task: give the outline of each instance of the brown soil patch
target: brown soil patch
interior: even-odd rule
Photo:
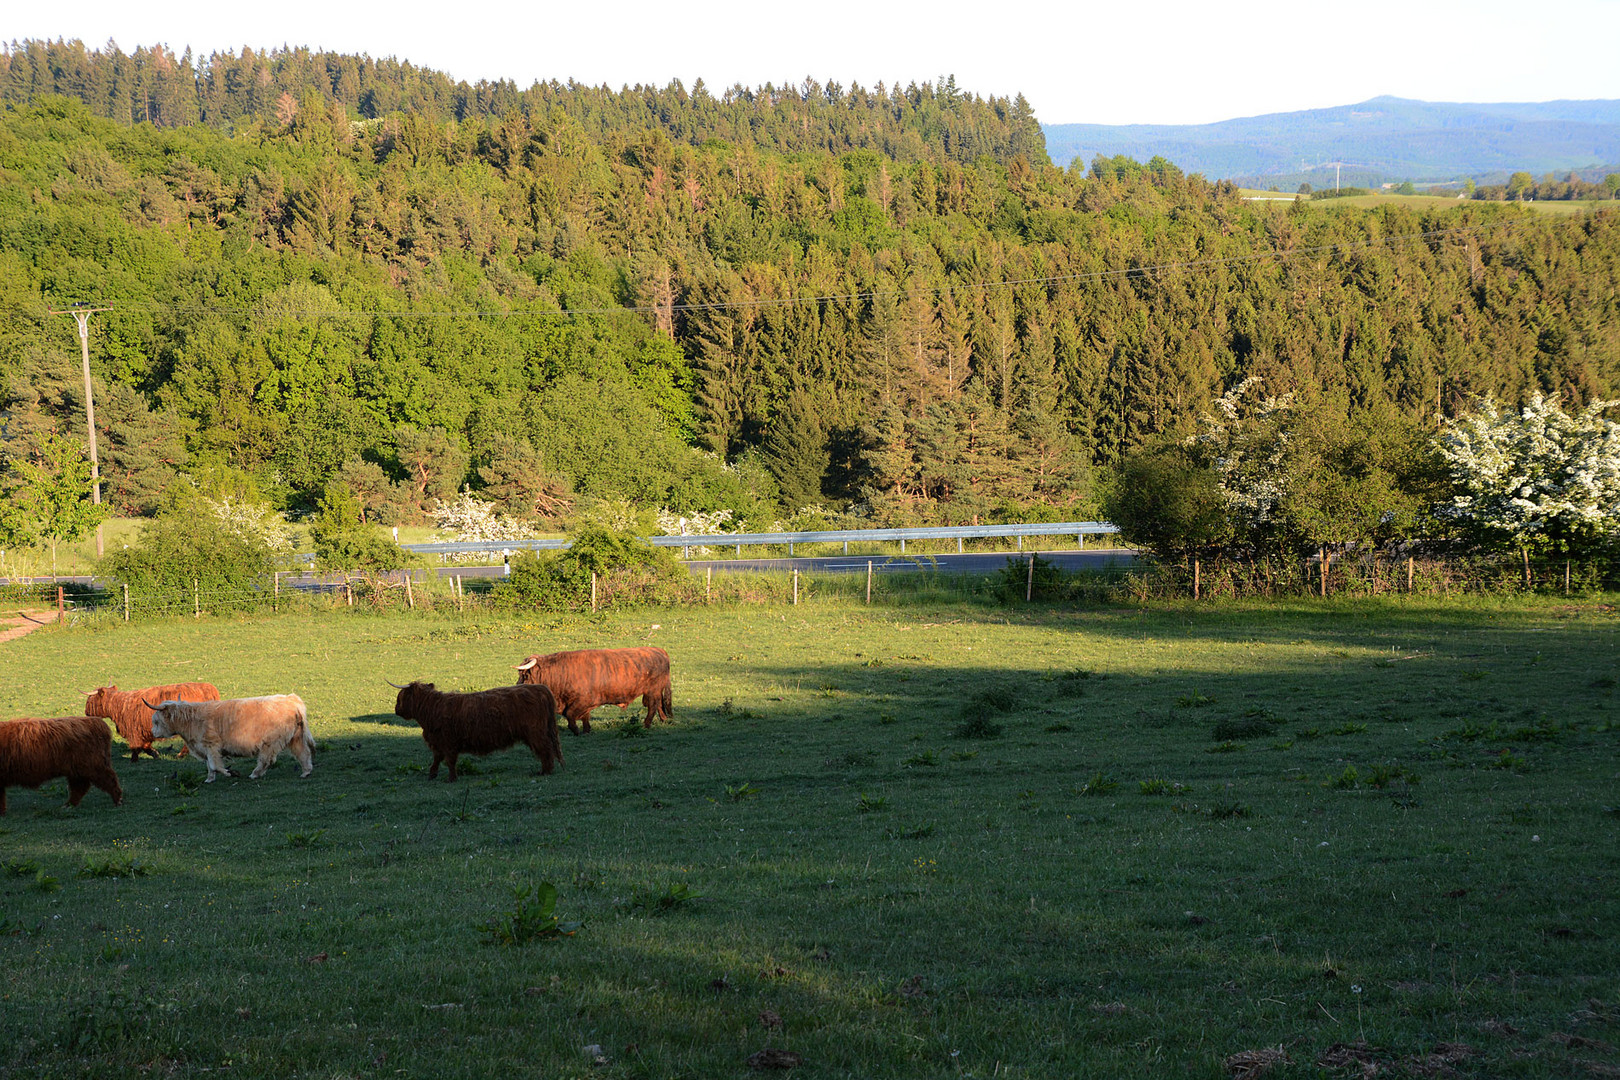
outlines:
[[[54,609],[42,610],[19,611],[11,615],[0,615],[0,643],[18,638],[38,629],[43,625],[53,623],[57,620],[58,614]]]

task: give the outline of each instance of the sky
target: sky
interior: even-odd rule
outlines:
[[[1238,5],[1167,0],[1152,5],[1091,2],[999,4],[938,0],[923,3],[803,4],[695,0],[679,3],[632,0],[560,4],[544,0],[482,0],[468,4],[286,0],[274,4],[185,0],[148,5],[92,0],[66,5],[0,0],[0,39],[81,39],[94,48],[114,39],[123,50],[158,43],[199,53],[292,45],[397,58],[469,80],[508,78],[525,88],[536,80],[574,80],[612,86],[704,81],[715,92],[734,84],[821,82],[904,85],[954,74],[958,87],[983,96],[1025,94],[1043,123],[1194,123],[1354,103],[1383,94],[1434,101],[1491,102],[1620,97],[1620,0],[1565,0],[1548,13],[1514,0],[1385,4]]]

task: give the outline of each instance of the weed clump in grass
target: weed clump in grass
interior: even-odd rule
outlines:
[[[1155,778],[1139,781],[1139,793],[1145,796],[1152,796],[1181,794],[1190,790],[1186,785],[1160,778]]]
[[[624,912],[643,911],[655,916],[667,915],[694,900],[700,899],[702,894],[695,893],[685,882],[675,882],[669,884],[661,893],[648,890],[638,890],[628,898],[615,900],[615,907]]]
[[[862,793],[859,797],[857,805],[857,813],[873,813],[886,809],[890,800],[885,796],[872,796]]]
[[[562,923],[556,913],[557,890],[549,881],[532,886],[520,886],[513,891],[513,907],[492,917],[477,927],[488,939],[488,943],[506,946],[527,944],[532,941],[570,936],[583,926],[583,921]]]
[[[937,757],[933,751],[925,751],[907,758],[903,761],[903,765],[910,767],[932,767],[938,764]]]
[[[1245,748],[1245,743],[1227,740],[1214,745],[1205,752],[1213,754],[1220,754],[1238,752]]]
[[[1225,741],[1265,737],[1275,734],[1279,724],[1276,720],[1266,715],[1254,715],[1241,718],[1225,719],[1215,724],[1210,736],[1217,741]]]
[[[953,737],[960,739],[989,739],[999,737],[1003,732],[1003,725],[995,722],[982,714],[978,714],[965,719],[952,730]]]
[[[132,878],[148,876],[153,872],[149,866],[131,857],[96,862],[87,860],[78,872],[78,876],[97,878]]]
[[[728,801],[739,802],[746,799],[755,798],[759,795],[760,789],[746,781],[738,785],[726,785],[725,792]]]
[[[1077,789],[1080,796],[1100,796],[1111,792],[1118,786],[1118,782],[1097,771]]]

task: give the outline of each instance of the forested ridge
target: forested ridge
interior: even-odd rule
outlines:
[[[1615,215],[1534,216],[1510,205],[1470,203],[1435,211],[1256,205],[1163,161],[1095,160],[1088,172],[1049,165],[1027,106],[978,100],[941,80],[910,114],[853,145],[828,119],[852,114],[831,89],[806,84],[771,107],[764,125],[734,123],[761,95],[728,94],[699,125],[698,91],[632,92],[549,85],[469,108],[453,93],[364,106],[329,89],[333,58],[291,49],[228,85],[259,88],[257,103],[224,119],[199,103],[185,122],[104,107],[87,89],[75,100],[20,91],[22,58],[50,48],[31,42],[8,57],[5,108],[0,127],[0,374],[11,387],[6,442],[12,457],[39,456],[48,431],[83,432],[74,324],[46,307],[100,300],[115,309],[91,320],[104,465],[119,510],[150,511],[172,471],[239,470],[288,507],[308,506],[339,476],[382,516],[408,514],[469,484],[537,514],[561,515],[580,497],[754,516],[816,503],[856,506],[881,522],[1090,513],[1094,472],[1167,435],[1190,434],[1217,395],[1251,376],[1313,415],[1415,438],[1489,394],[1513,403],[1539,390],[1575,406],[1620,394],[1620,232]],[[972,118],[986,145],[969,159],[933,114]],[[443,77],[411,69],[419,86],[455,88]],[[357,71],[406,70],[354,57]]]

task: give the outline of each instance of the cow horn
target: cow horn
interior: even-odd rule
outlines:
[[[155,705],[147,701],[142,696],[141,700],[143,704],[150,708],[155,710],[161,708],[161,703]]]
[[[407,686],[392,683],[391,680],[385,680],[389,685],[402,690],[407,688]]]
[[[523,663],[516,666],[516,670],[527,670],[533,668],[536,664],[538,658],[532,657]]]

